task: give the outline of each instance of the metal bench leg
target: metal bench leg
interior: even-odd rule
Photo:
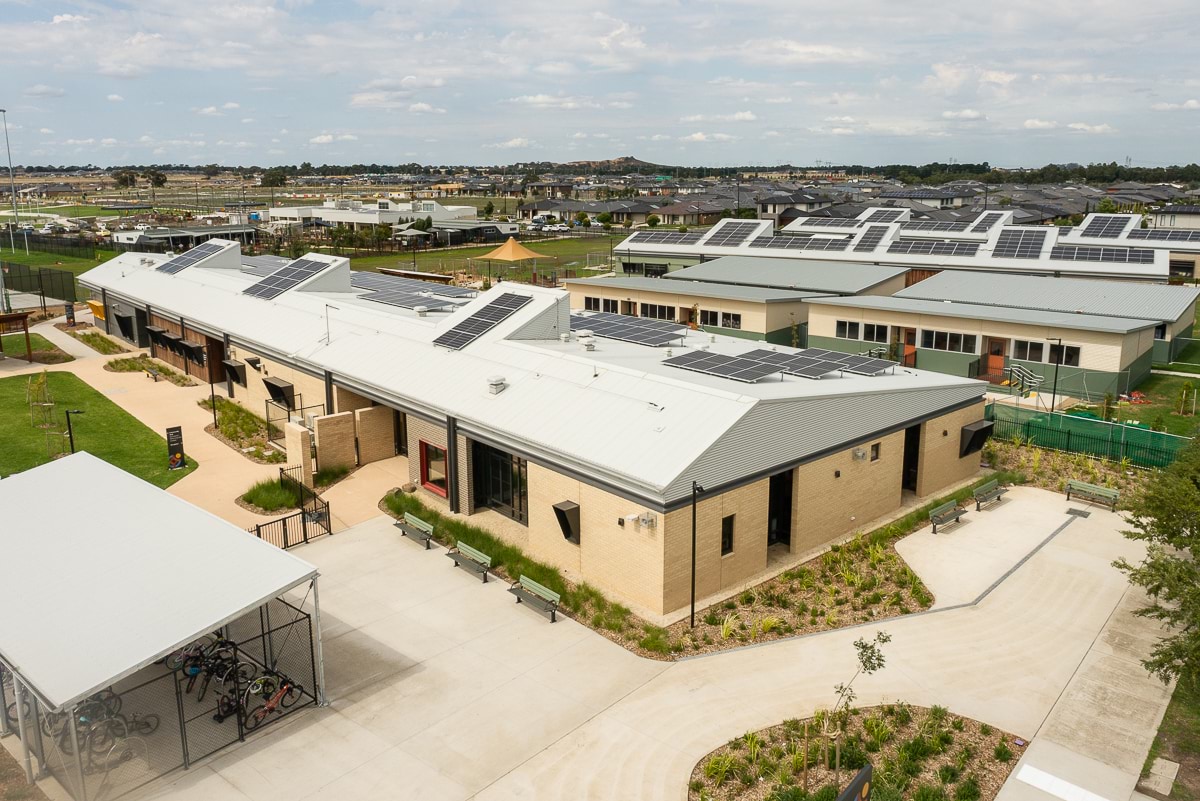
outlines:
[[[554,623],[556,622],[556,608],[551,608],[551,622]]]
[[[487,583],[487,576],[488,572],[485,568],[482,572],[481,570],[481,575],[482,583]]]
[[[426,538],[425,543],[425,550],[430,550],[430,538]]]

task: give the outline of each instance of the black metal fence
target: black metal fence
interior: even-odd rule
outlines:
[[[331,533],[331,519],[328,503],[302,481],[302,466],[280,468],[279,479],[280,485],[294,494],[298,500],[298,511],[269,522],[255,525],[247,530],[259,538],[285,550]]]
[[[19,231],[15,232],[15,243],[18,248],[25,246],[30,250],[35,250],[41,252],[87,259],[95,259],[95,244],[91,240],[78,236],[59,236],[29,233]],[[7,233],[3,239],[8,240]]]
[[[30,267],[23,264],[4,261],[0,261],[0,268],[4,273],[4,284],[7,291],[34,294],[41,297],[44,310],[46,297],[72,303],[78,301],[74,274],[67,270]]]
[[[1130,463],[1142,467],[1166,467],[1175,460],[1177,449],[1166,449],[1120,438],[1106,438],[1073,431],[1069,428],[1057,428],[1036,423],[1032,421],[1019,422],[1008,420],[994,420],[993,436],[1010,439],[1019,437],[1033,445],[1050,449],[1083,454],[1117,462],[1126,460]]]

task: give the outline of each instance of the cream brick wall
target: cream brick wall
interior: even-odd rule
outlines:
[[[273,376],[292,383],[297,397],[297,405],[324,404],[324,380],[266,358],[244,347],[235,346],[230,349],[230,357],[244,362],[249,357],[261,358],[261,372],[247,365],[246,370],[247,387],[234,384],[234,400],[261,417],[267,412],[265,402],[271,397],[262,380],[265,376]]]
[[[856,460],[851,448],[796,468],[793,496],[793,513],[790,551],[794,553],[805,553],[856,530],[860,526],[898,508],[901,504],[902,488],[904,432],[900,431],[858,446],[868,455],[865,460]],[[880,458],[876,461],[870,461],[871,446],[874,442],[880,444]]]
[[[334,403],[335,409],[326,411],[346,412],[371,407],[374,402],[340,386],[334,385]]]
[[[768,332],[766,313],[769,304],[748,301],[694,296],[684,294],[592,285],[568,285],[572,310],[581,310],[585,308],[584,297],[594,297],[634,303],[639,316],[641,303],[669,306],[676,310],[676,319],[681,319],[685,313],[698,305],[700,309],[722,313],[732,313],[741,315],[741,330],[763,333]],[[804,313],[803,303],[789,304],[794,307],[798,316]]]
[[[448,509],[449,505],[447,499],[422,487],[420,472],[420,442],[424,441],[441,448],[446,448],[447,438],[444,427],[410,415],[408,419],[407,435],[408,439],[408,455],[409,474],[411,482],[417,486],[422,498],[439,506],[443,509]]]
[[[396,456],[394,411],[387,406],[373,406],[373,407],[357,409],[354,413],[358,444],[359,464],[367,464]]]
[[[769,478],[713,497],[703,498],[697,503],[696,594],[699,599],[738,584],[766,567],[769,502]],[[670,612],[688,605],[690,601],[691,559],[691,505],[666,514],[662,596],[660,602],[660,613]],[[721,527],[723,518],[735,514],[734,550],[729,556],[721,556]]]
[[[354,413],[349,411],[327,416],[315,417],[314,426],[316,438],[317,464],[320,468],[347,467],[352,468],[356,465],[356,455],[355,440],[356,434]]]
[[[301,477],[306,486],[312,487],[311,432],[303,426],[296,423],[287,423],[284,428],[286,449],[289,464],[301,466]]]
[[[975,453],[959,458],[961,427],[984,418],[984,402],[976,404],[929,421],[923,424],[921,434],[920,461],[918,467],[917,494],[923,497],[937,492],[952,484],[968,479],[979,472],[980,454]]]

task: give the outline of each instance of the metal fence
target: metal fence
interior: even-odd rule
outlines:
[[[26,233],[18,231],[15,240],[18,247],[25,245],[28,250],[35,250],[41,252],[87,259],[95,259],[95,245],[91,240],[76,236],[58,236]]]
[[[272,521],[252,526],[247,530],[259,538],[284,550],[331,533],[331,519],[328,503],[302,481],[302,467],[297,467],[280,468],[279,479],[281,486],[290,491],[298,498],[298,511]]]
[[[984,416],[994,422],[993,436],[1007,439],[1020,438],[1039,447],[1087,455],[1117,462],[1127,460],[1131,464],[1142,467],[1164,467],[1172,464],[1178,453],[1192,441],[1187,438],[1148,430],[1134,426],[1109,423],[1062,414],[1040,414],[989,403]]]
[[[47,297],[74,304],[78,300],[76,290],[75,275],[67,270],[31,267],[20,263],[0,261],[0,268],[4,273],[4,284],[7,291],[33,294],[41,297],[44,311]]]
[[[110,801],[179,768],[184,768],[271,725],[278,720],[318,702],[312,617],[299,606],[277,598],[231,622],[222,632],[214,632],[210,644],[219,637],[233,641],[225,650],[242,669],[230,671],[224,683],[211,671],[203,669],[204,660],[197,649],[196,657],[172,670],[161,660],[68,710],[53,713],[38,703],[35,696],[8,672],[0,686],[0,731],[23,734],[37,778],[51,775],[78,801]],[[253,678],[269,673],[288,680],[299,690],[293,703],[260,713],[270,699],[248,691]]]

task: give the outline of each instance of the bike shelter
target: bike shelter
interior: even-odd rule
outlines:
[[[76,801],[106,801],[212,754],[301,709],[325,703],[317,571],[313,565],[82,451],[0,481],[0,550],[10,567],[0,592],[0,736],[15,734],[27,780],[53,776]],[[194,667],[204,660],[190,646],[205,637],[226,641],[218,653],[240,668],[220,675]],[[297,687],[293,693],[254,692],[262,687],[251,680],[270,671],[276,685]],[[64,519],[61,499],[68,498],[78,513]],[[231,699],[238,699],[244,711],[230,710]],[[179,665],[181,652],[192,656],[185,666]]]

